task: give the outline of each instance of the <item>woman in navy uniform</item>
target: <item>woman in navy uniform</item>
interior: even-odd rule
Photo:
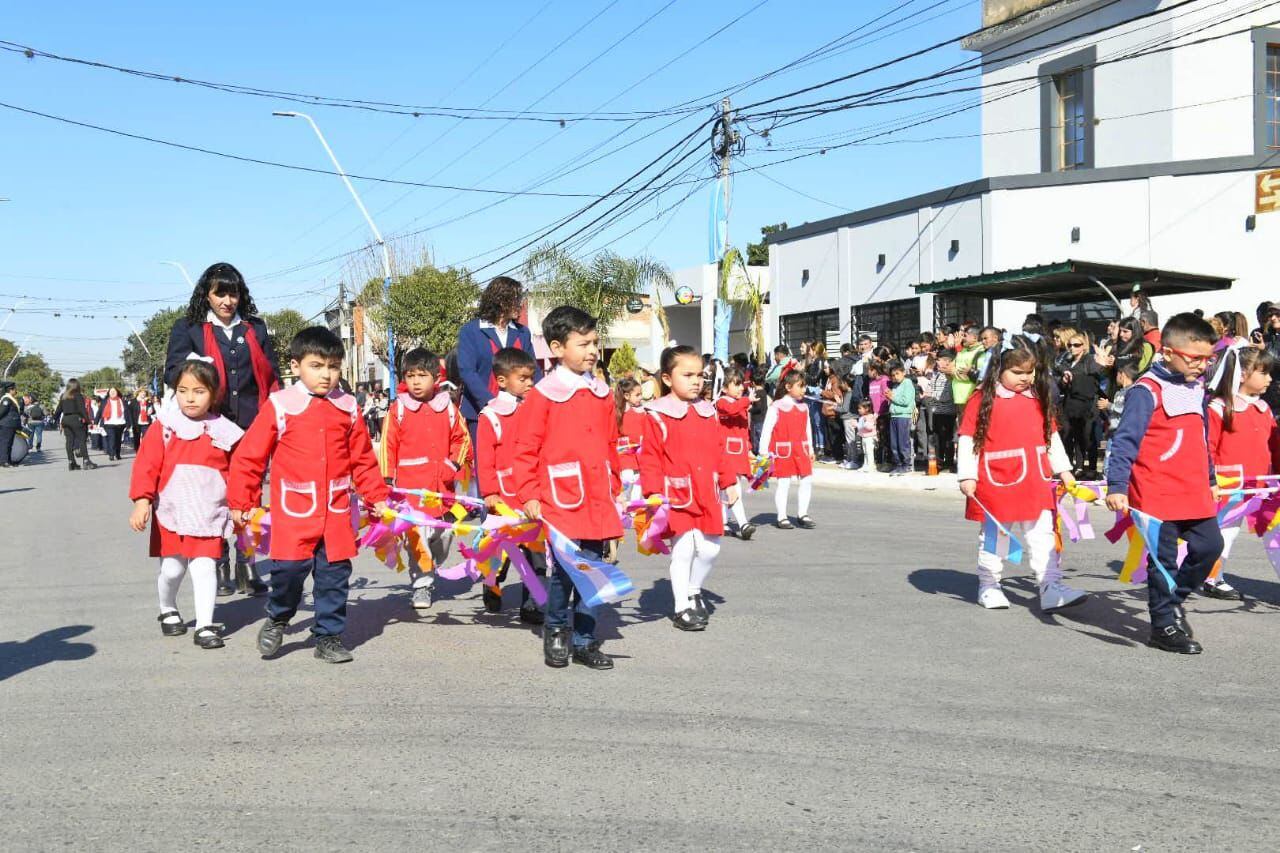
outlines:
[[[242,274],[232,265],[219,261],[205,270],[196,285],[184,317],[175,322],[170,334],[165,370],[166,383],[171,384],[180,366],[192,354],[212,358],[221,382],[221,397],[216,408],[219,412],[246,431],[270,394],[281,387],[278,364],[265,324],[257,315],[257,310]],[[217,567],[219,595],[229,595],[236,590],[261,595],[267,589],[243,555],[237,554],[235,567],[236,583],[232,586],[228,553],[226,549]]]

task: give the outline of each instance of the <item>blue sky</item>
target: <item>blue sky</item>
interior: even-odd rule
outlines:
[[[659,110],[708,95],[776,68],[890,10],[914,17],[837,54],[758,83],[733,96],[742,105],[836,77],[974,29],[981,14],[977,0],[861,0],[857,3],[770,0],[686,57],[670,60],[762,0],[713,4],[683,0],[551,0],[475,3],[249,3],[229,0],[216,4],[129,3],[30,4],[8,8],[0,38],[54,53],[174,75],[274,89],[401,103],[574,112]],[[313,263],[361,247],[370,237],[338,178],[231,161],[104,134],[0,108],[0,216],[0,309],[29,296],[2,334],[41,352],[66,375],[117,362],[127,329],[113,314],[142,319],[158,307],[185,302],[189,288],[163,260],[180,260],[195,275],[215,260],[231,261],[245,273],[261,309],[318,312],[352,270],[341,261]],[[328,169],[324,153],[305,122],[271,117],[272,110],[305,109],[316,118],[347,170],[358,174],[504,190],[522,189],[623,129],[612,148],[672,122],[542,124],[407,117],[231,94],[0,52],[0,102],[134,133],[261,159]],[[979,173],[979,140],[975,136],[951,141],[850,147],[735,178],[732,241],[741,246],[766,224],[784,220],[793,225],[969,179]],[[520,197],[449,225],[439,223],[495,201],[496,196],[355,182],[383,232],[390,235],[437,225],[411,242],[445,264],[468,260],[473,269],[500,255],[494,249],[582,207],[582,198]],[[678,204],[691,185],[674,186],[584,247],[649,254],[676,268],[706,261],[709,186]],[[540,187],[541,191],[598,194],[608,190],[712,115],[709,106],[593,165]],[[755,165],[799,153],[775,151],[820,136],[850,131],[962,99],[848,111],[773,132],[771,142],[748,135],[744,164]],[[812,100],[907,79],[972,58],[952,45],[910,62],[811,94]],[[977,133],[975,110],[899,134],[902,140]],[[657,16],[609,51],[605,49],[657,11]],[[688,177],[709,175],[709,160]],[[586,70],[547,93],[603,52]],[[60,310],[59,318],[29,310]]]

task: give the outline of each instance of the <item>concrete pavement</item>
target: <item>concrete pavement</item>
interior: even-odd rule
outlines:
[[[232,632],[225,650],[201,651],[186,637],[162,639],[155,620],[155,570],[143,536],[126,529],[128,459],[95,472],[68,472],[55,446],[47,464],[0,472],[5,545],[0,550],[1,848],[109,850],[578,850],[1263,850],[1277,847],[1277,663],[1280,587],[1253,538],[1238,543],[1240,587],[1255,598],[1243,605],[1194,599],[1189,615],[1207,653],[1187,659],[1147,650],[1143,591],[1115,583],[1120,550],[1101,541],[1068,548],[1069,579],[1096,594],[1086,605],[1057,617],[1039,614],[1025,572],[1011,571],[1009,612],[984,612],[975,603],[975,525],[962,521],[955,493],[819,489],[813,510],[818,530],[783,532],[764,526],[753,543],[729,541],[707,588],[718,610],[705,634],[686,635],[671,628],[665,562],[623,551],[638,591],[604,618],[602,634],[618,668],[608,673],[544,668],[538,638],[508,613],[486,616],[474,588],[417,617],[405,602],[404,581],[366,556],[357,561],[348,635],[357,661],[338,668],[313,660],[302,612],[278,659],[262,662],[252,650],[261,599],[221,599],[218,614]],[[755,493],[748,506],[763,516],[772,496]],[[188,586],[179,604],[192,617]]]

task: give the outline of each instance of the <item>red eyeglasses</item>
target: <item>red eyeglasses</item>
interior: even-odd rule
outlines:
[[[1213,355],[1194,355],[1167,345],[1163,348],[1183,359],[1191,366],[1207,364]]]

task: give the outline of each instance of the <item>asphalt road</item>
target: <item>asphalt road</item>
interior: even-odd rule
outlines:
[[[218,616],[232,631],[225,650],[203,652],[186,637],[163,639],[156,625],[154,563],[145,557],[146,537],[126,529],[128,460],[95,472],[67,472],[57,446],[50,463],[1,472],[0,625],[0,847],[7,850],[672,850],[1275,850],[1280,844],[1274,815],[1280,783],[1276,743],[1280,588],[1255,539],[1240,542],[1239,585],[1255,599],[1241,606],[1195,599],[1188,610],[1207,653],[1183,658],[1147,649],[1144,591],[1117,584],[1118,549],[1098,541],[1069,549],[1068,579],[1096,593],[1087,604],[1056,618],[1038,614],[1031,582],[1015,569],[1009,612],[985,612],[975,604],[974,531],[953,495],[819,489],[815,502],[816,531],[762,529],[755,542],[729,541],[707,588],[717,608],[709,631],[689,636],[670,627],[665,562],[623,552],[639,591],[602,622],[614,672],[545,668],[538,637],[508,613],[485,615],[476,590],[459,590],[423,617],[408,609],[403,579],[364,556],[357,563],[348,637],[357,661],[337,668],[314,660],[302,613],[277,660],[261,661],[252,648],[262,600],[221,598]],[[764,512],[770,497],[753,494],[750,508]],[[189,587],[179,605],[191,617]]]

